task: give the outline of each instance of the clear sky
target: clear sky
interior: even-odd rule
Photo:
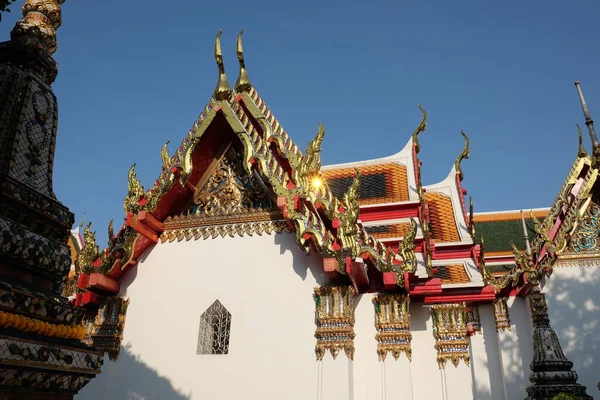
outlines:
[[[138,178],[149,188],[161,170],[160,147],[169,138],[173,152],[210,98],[218,77],[213,57],[213,39],[219,28],[223,29],[222,43],[225,63],[231,85],[236,79],[238,66],[235,54],[235,35],[243,27],[246,64],[251,80],[283,126],[303,150],[321,121],[327,129],[322,152],[325,165],[393,155],[403,147],[421,118],[418,103],[429,112],[428,130],[421,136],[424,185],[443,180],[463,146],[461,128],[471,137],[471,158],[463,162],[465,188],[473,197],[476,211],[546,207],[552,203],[577,153],[576,123],[586,128],[573,82],[579,79],[592,114],[600,120],[600,54],[598,50],[600,4],[597,0],[459,1],[280,1],[110,0],[96,1],[68,0],[63,6],[63,24],[58,32],[59,50],[54,54],[61,67],[54,89],[59,100],[60,118],[54,173],[55,193],[75,214],[78,223],[86,212],[103,246],[107,224],[113,217],[117,226],[124,216],[122,204],[127,188],[127,172],[132,163],[137,163]],[[23,0],[18,1],[0,23],[0,37],[7,40]]]

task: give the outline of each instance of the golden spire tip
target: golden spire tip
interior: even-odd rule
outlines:
[[[237,41],[236,52],[240,67],[239,74],[234,87],[239,92],[247,92],[251,89],[252,85],[250,81],[246,70],[244,56],[243,54],[242,37],[244,31],[245,30],[241,29],[237,36]]]
[[[228,83],[224,67],[221,45],[220,38],[222,34],[222,29],[219,29],[215,39],[214,54],[215,60],[217,64],[219,72],[219,79],[216,87],[214,93],[215,98],[218,100],[223,100],[229,97],[231,90]]]

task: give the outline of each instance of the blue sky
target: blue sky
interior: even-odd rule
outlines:
[[[167,139],[172,139],[171,152],[183,138],[210,97],[218,76],[212,53],[214,37],[219,28],[223,28],[222,45],[230,84],[236,80],[235,34],[243,27],[246,62],[250,78],[273,112],[301,148],[314,136],[319,121],[328,129],[322,149],[325,164],[377,158],[393,154],[402,148],[421,119],[417,104],[422,104],[429,113],[429,128],[421,137],[424,184],[434,183],[445,177],[464,144],[459,130],[464,129],[471,138],[471,158],[463,162],[465,188],[474,199],[476,211],[545,207],[552,203],[577,153],[576,122],[585,127],[573,80],[580,80],[592,115],[600,119],[600,56],[597,45],[600,2],[594,0],[503,2],[461,1],[426,1],[315,2],[238,1],[218,2],[137,0],[69,1],[63,5],[63,24],[58,32],[59,50],[54,54],[61,67],[54,89],[59,100],[60,118],[54,173],[55,193],[81,220],[84,211],[104,244],[108,221],[113,217],[118,225],[124,216],[122,202],[127,190],[127,170],[135,161],[140,180],[148,188],[160,173],[160,148]],[[1,40],[7,40],[22,1],[18,1],[11,14],[5,14],[0,25]]]

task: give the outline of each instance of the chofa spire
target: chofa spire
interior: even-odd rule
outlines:
[[[469,158],[470,146],[470,141],[468,137],[464,132],[465,131],[460,131],[461,135],[465,138],[465,143],[464,147],[462,151],[457,158],[454,165],[455,165],[455,169],[460,181],[462,181],[464,177],[464,175],[461,168],[461,163],[463,159],[467,159]]]
[[[577,89],[583,112],[585,119],[585,123],[588,128],[589,133],[592,143],[593,151],[593,155],[597,162],[600,157],[600,144],[594,128],[594,124],[589,112],[588,108],[583,95],[580,85],[579,81],[575,81],[574,83]]]
[[[27,46],[38,48],[52,55],[57,49],[56,31],[60,26],[62,21],[61,16],[61,5],[66,0],[27,0],[22,8],[23,18],[17,22],[11,33],[11,40]]]
[[[218,100],[223,100],[229,97],[231,93],[231,89],[228,83],[224,67],[220,39],[222,32],[221,28],[216,36],[215,41],[214,56],[218,67],[219,73],[219,79],[216,87],[214,91],[214,97]]]
[[[244,58],[243,51],[242,42],[243,28],[238,34],[237,38],[237,42],[236,51],[240,69],[238,78],[235,84],[235,90],[239,92],[246,92],[250,90],[252,86],[246,71]]]

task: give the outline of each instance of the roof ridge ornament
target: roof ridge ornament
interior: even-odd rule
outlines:
[[[580,158],[584,158],[589,157],[589,155],[586,150],[583,144],[583,136],[582,131],[578,123],[576,125],[578,132],[579,144],[578,153],[578,157]]]
[[[412,141],[414,146],[415,144],[415,149],[416,153],[419,153],[420,149],[420,145],[418,139],[418,135],[422,132],[426,130],[427,122],[427,113],[423,107],[419,104],[418,106],[421,111],[423,115],[422,119],[420,123],[413,133],[412,136]]]
[[[236,52],[239,63],[239,75],[236,82],[234,86],[235,90],[239,92],[247,92],[251,90],[252,85],[250,81],[246,70],[242,44],[242,36],[244,31],[245,30],[241,29],[237,36],[237,41]]]
[[[462,151],[457,158],[454,165],[460,181],[462,182],[464,175],[461,168],[461,163],[463,159],[469,159],[470,145],[470,141],[468,137],[463,130],[461,130],[461,134],[464,138],[465,139],[465,143],[464,147]]]
[[[214,54],[215,60],[217,64],[219,72],[219,79],[216,87],[214,91],[214,96],[218,101],[228,99],[231,93],[231,89],[228,83],[224,67],[220,38],[222,34],[222,29],[220,29],[216,36],[215,41]]]
[[[592,150],[594,158],[594,164],[597,164],[598,160],[600,160],[600,144],[594,128],[594,124],[590,114],[581,89],[579,81],[575,81],[574,84],[576,87],[579,97],[585,119],[585,123],[588,128],[589,133],[592,143]]]

